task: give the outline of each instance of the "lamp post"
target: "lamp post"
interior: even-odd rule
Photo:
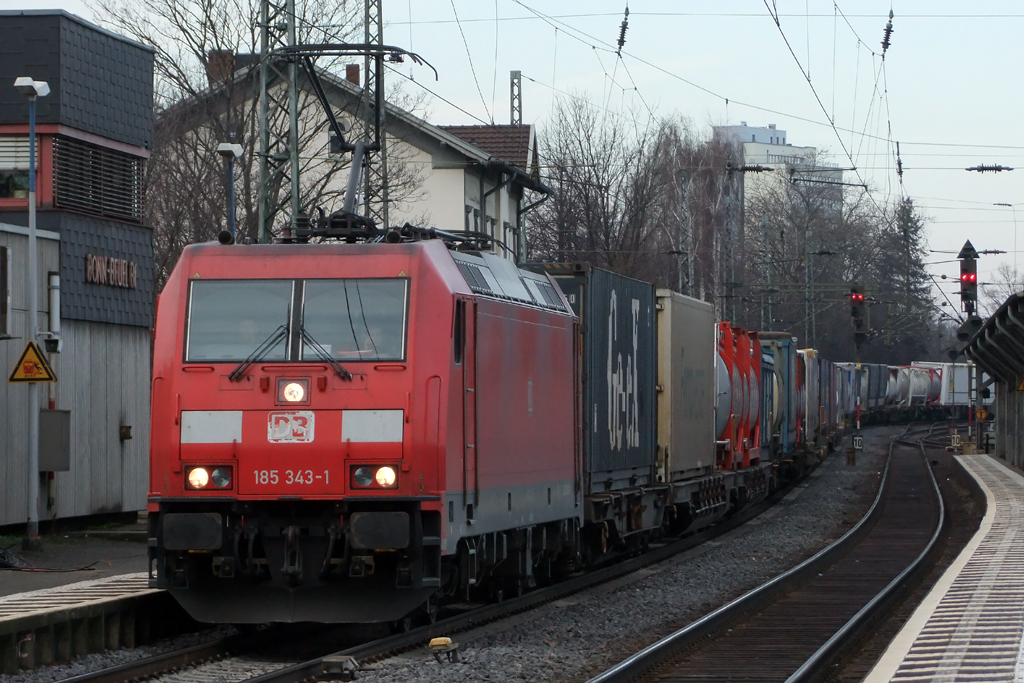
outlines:
[[[236,227],[236,219],[234,189],[234,173],[233,168],[234,160],[241,157],[243,152],[242,145],[235,143],[220,143],[216,152],[227,160],[227,175],[226,179],[227,201],[227,214],[228,226],[231,239],[227,243],[233,242],[235,237]]]
[[[38,277],[36,219],[36,185],[35,118],[37,98],[49,95],[50,89],[46,81],[36,81],[29,77],[18,77],[14,84],[15,88],[29,100],[29,180],[28,203],[29,240],[28,271],[28,332],[30,341],[35,342],[38,335]],[[27,550],[40,549],[38,504],[39,495],[39,387],[37,382],[29,382],[28,498],[28,516],[23,548]]]
[[[1017,279],[1017,224],[1014,205],[1010,203],[999,202],[993,204],[996,206],[1006,207],[1010,208],[1013,214],[1014,226],[1014,278]]]

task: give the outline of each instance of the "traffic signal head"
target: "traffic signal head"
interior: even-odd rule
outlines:
[[[962,259],[960,263],[960,282],[961,300],[964,302],[972,302],[977,300],[977,264],[975,259]]]
[[[851,316],[855,318],[864,318],[864,303],[865,297],[858,287],[852,287],[850,291]]]

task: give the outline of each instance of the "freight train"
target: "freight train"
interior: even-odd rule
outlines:
[[[858,411],[923,409],[940,400],[943,367],[896,368],[831,363],[783,333],[755,333],[717,322],[710,304],[586,265],[516,264],[485,252],[460,250],[440,239],[411,239],[396,243],[232,245],[211,243],[186,247],[159,299],[155,324],[149,517],[150,586],[166,589],[200,622],[407,622],[410,614],[432,619],[441,601],[454,598],[499,599],[628,552],[640,552],[655,536],[693,532],[764,498],[782,481],[806,469],[836,443]]]

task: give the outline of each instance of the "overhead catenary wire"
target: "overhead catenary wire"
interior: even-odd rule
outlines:
[[[829,124],[833,130],[840,145],[853,166],[856,167],[856,162],[843,141],[840,133],[819,96],[809,76],[800,62],[782,28],[778,16],[772,13],[772,7],[768,5],[768,0],[763,0],[765,5],[773,19],[789,51],[805,79],[821,110],[828,120]],[[869,190],[866,195],[875,206],[880,216],[884,218],[886,214]],[[855,167],[854,172],[861,184],[867,185],[864,179]]]
[[[450,0],[451,5],[456,22],[465,47],[466,52],[474,82],[482,104],[492,125],[494,122],[494,118],[484,98],[474,66],[470,49],[458,15],[454,0]]]
[[[668,17],[748,18],[755,19],[763,17],[763,13],[749,12],[705,12],[665,11],[634,11],[631,15],[657,18]],[[981,20],[994,19],[1024,19],[1024,13],[997,13],[989,14],[969,13],[951,14],[900,13],[903,19],[977,19]],[[553,19],[561,20],[574,19],[589,19],[621,16],[620,12],[587,12],[585,13],[559,14],[547,15]],[[454,19],[424,19],[409,21],[390,21],[391,25],[431,25],[454,24]],[[780,18],[831,18],[834,14],[820,13],[789,13],[779,12]],[[504,17],[500,20],[507,23],[523,21],[534,21],[540,18],[535,16],[512,16]],[[877,14],[844,14],[843,19],[877,19]],[[490,23],[493,18],[463,18],[462,23]]]
[[[656,64],[623,50],[623,55],[724,102],[814,125],[827,126],[844,133],[857,134],[862,133],[854,126],[846,129],[832,121],[826,122],[780,110],[758,105],[723,95]],[[563,15],[549,15],[531,7],[521,0],[511,0],[533,14],[536,18],[549,24],[553,29],[558,30],[577,41],[594,49],[601,49],[608,52],[615,52],[614,46],[568,24],[560,19],[602,16],[618,16],[611,13],[602,13]],[[956,143],[910,140],[901,140],[902,146],[942,146],[993,149],[1020,149],[1024,150],[1024,146],[982,143]],[[634,16],[734,16],[730,14],[714,13],[663,13],[639,12],[633,11]],[[975,15],[900,15],[905,18],[936,17],[962,18]],[[870,18],[878,15],[848,15],[844,13],[842,17]],[[857,35],[858,43],[866,47],[872,54],[877,54]],[[866,135],[891,143],[888,137]],[[778,13],[778,17],[802,16]],[[1013,16],[1024,18],[1023,14]],[[828,120],[828,112],[823,110]]]
[[[720,100],[727,106],[731,104],[818,126],[823,126],[844,132],[859,133],[855,127],[845,128],[832,122],[826,122],[780,110],[762,106],[728,97],[628,51],[623,50],[622,55],[663,74]],[[568,24],[531,7],[521,0],[511,0],[554,28],[561,28],[563,34],[593,49],[611,53],[615,52],[614,46]]]

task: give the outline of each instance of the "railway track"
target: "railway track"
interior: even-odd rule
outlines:
[[[842,538],[803,563],[591,679],[588,683],[624,683],[628,681],[656,681],[667,683],[730,681],[782,681],[800,683],[815,680],[830,670],[839,655],[917,574],[927,568],[942,532],[945,514],[940,493],[926,458],[923,443],[938,426],[913,431],[909,428],[891,441],[882,485],[871,508],[861,521]]]
[[[690,536],[657,546],[652,544],[649,552],[498,603],[480,606],[440,619],[434,623],[384,638],[368,640],[340,651],[332,647],[325,655],[312,657],[304,661],[284,661],[255,653],[290,636],[279,631],[261,632],[253,636],[238,635],[213,642],[139,660],[66,679],[63,683],[124,683],[143,680],[158,680],[162,683],[222,683],[235,680],[250,683],[297,683],[323,674],[342,675],[356,663],[364,664],[422,645],[433,637],[449,635],[537,607],[612,580],[622,577],[720,536],[757,516],[785,497],[800,480],[795,480],[768,498],[735,516]]]

